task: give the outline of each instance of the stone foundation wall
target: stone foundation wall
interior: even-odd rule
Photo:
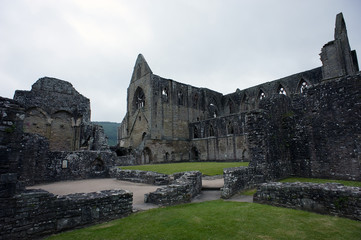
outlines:
[[[28,190],[7,198],[0,198],[0,240],[11,239],[35,239],[65,230],[77,228],[82,226],[106,221],[126,216],[132,212],[132,193],[122,190],[108,190],[95,193],[81,194],[74,194],[63,196],[55,196],[48,192],[41,190]]]
[[[158,173],[150,171],[132,170],[123,170],[117,167],[114,167],[110,169],[109,173],[110,177],[115,178],[119,179],[117,180],[122,180],[134,182],[150,184],[155,185],[165,185],[169,184],[171,180],[169,176],[165,174]]]
[[[244,189],[248,189],[253,188],[261,183],[265,182],[263,173],[257,173],[256,168],[252,167],[237,167],[231,168],[224,169],[223,173],[224,181],[224,185],[221,191],[221,197],[227,199],[229,198],[238,192]]]
[[[152,192],[148,194],[145,194],[145,203],[151,203],[159,205],[171,205],[183,203],[190,202],[192,198],[199,194],[201,192],[202,184],[202,174],[198,171],[193,171],[189,172],[178,173],[173,175],[175,179],[173,183],[165,187],[158,188],[155,192]]]
[[[294,183],[285,183],[274,182],[270,183],[266,183],[261,185],[254,196],[254,202],[290,208],[305,210],[325,214],[327,214],[345,217],[361,221],[361,188],[355,187],[348,187],[341,184],[331,183],[324,184],[306,183],[302,183],[298,182]]]
[[[109,177],[109,168],[113,166],[116,159],[116,153],[109,151],[76,151],[72,152],[49,152],[48,173],[46,180],[46,182],[58,181],[67,180],[73,180],[95,178],[100,178]]]

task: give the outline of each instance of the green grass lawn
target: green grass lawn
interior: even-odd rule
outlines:
[[[222,239],[326,239],[353,239],[357,240],[361,239],[361,222],[348,219],[331,216],[317,214],[309,212],[252,203],[229,202],[221,200],[200,203],[186,204],[163,208],[159,208],[137,213],[125,218],[98,225],[53,236],[47,239],[70,239],[74,240],[81,239],[87,240],[104,239],[110,240],[121,239]]]
[[[249,162],[184,162],[182,163],[158,164],[147,165],[127,166],[122,166],[121,169],[141,170],[148,171],[152,171],[165,174],[172,174],[178,172],[189,171],[193,171],[198,170],[204,175],[210,176],[219,175],[223,175],[223,169],[226,168],[236,167],[243,166],[248,166]]]
[[[304,182],[321,183],[329,183],[331,182],[340,183],[346,186],[359,187],[361,187],[361,182],[357,181],[336,180],[326,179],[308,178],[307,178],[287,178],[279,181],[282,182]]]

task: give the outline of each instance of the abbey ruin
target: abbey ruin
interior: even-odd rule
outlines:
[[[138,56],[128,90],[127,103],[127,112],[120,126],[118,135],[120,147],[131,148],[137,156],[136,163],[140,164],[185,161],[249,161],[253,164],[268,164],[278,166],[274,169],[281,172],[274,177],[281,177],[290,173],[318,177],[335,177],[347,179],[361,179],[359,122],[360,118],[359,97],[359,71],[356,52],[350,50],[345,23],[342,14],[337,15],[334,40],[324,45],[320,54],[322,63],[321,67],[299,73],[273,81],[225,95],[207,88],[198,88],[154,75],[142,54]]]
[[[121,191],[109,191],[86,196],[57,197],[47,192],[25,190],[25,186],[56,181],[104,177],[116,177],[123,175],[113,166],[173,162],[202,161],[250,161],[249,167],[224,169],[224,186],[221,193],[223,198],[228,198],[243,189],[257,186],[262,183],[293,176],[351,180],[361,181],[361,77],[355,51],[350,48],[344,19],[341,12],[336,18],[334,39],[323,46],[320,54],[322,66],[266,83],[225,95],[216,91],[184,84],[154,75],[144,57],[140,54],[136,61],[127,94],[127,112],[118,130],[118,145],[114,151],[108,146],[102,128],[90,122],[90,101],[75,90],[69,82],[45,76],[34,83],[30,91],[16,91],[13,99],[0,98],[0,223],[1,239],[8,237],[19,239],[37,237],[75,227],[131,214],[132,193]],[[196,195],[201,187],[201,177],[197,172],[179,177],[186,180],[193,179],[197,188],[191,190],[190,196]],[[165,181],[168,177],[151,175],[155,179]],[[111,208],[117,203],[123,208]],[[150,193],[148,200],[156,197]]]

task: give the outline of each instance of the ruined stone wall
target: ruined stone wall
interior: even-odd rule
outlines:
[[[155,185],[165,185],[169,184],[171,180],[169,176],[165,174],[158,173],[150,171],[132,170],[124,170],[120,168],[116,167],[114,167],[110,169],[109,173],[110,177],[115,178],[119,180],[129,181],[134,182],[150,184]]]
[[[336,17],[335,31],[334,36],[334,40],[329,42],[323,46],[320,56],[323,64],[322,69],[323,78],[326,79],[341,77],[347,75],[352,75],[359,71],[357,57],[355,50],[351,51],[350,45],[348,39],[346,25],[342,13],[339,13]]]
[[[290,208],[305,210],[324,214],[328,214],[337,216],[350,218],[356,220],[361,220],[361,188],[355,187],[348,187],[341,184],[331,183],[322,184],[310,183],[302,183],[298,182],[294,183],[285,183],[274,182],[261,185],[254,196],[254,202]]]
[[[41,190],[27,190],[9,197],[0,197],[0,239],[36,239],[48,235],[62,231],[77,228],[86,225],[112,220],[129,215],[132,211],[132,193],[122,190],[108,190],[95,193],[81,194],[81,193],[62,196],[55,196],[48,192]]]
[[[295,175],[300,176],[352,180],[361,180],[361,127],[360,123],[361,117],[361,100],[360,96],[361,82],[361,75],[359,72],[357,75],[344,77],[343,78],[324,82],[309,88],[304,95],[296,97],[292,103],[295,110],[295,115],[291,117],[290,121],[294,121],[294,127],[290,133],[292,135],[291,148],[292,168]]]
[[[47,138],[49,141],[49,148],[53,151],[70,151],[82,149],[93,150],[105,150],[109,148],[106,143],[105,135],[102,129],[90,123],[90,100],[78,93],[70,83],[59,79],[44,77],[33,84],[31,91],[24,91],[16,90],[14,98],[25,110],[24,124],[23,128],[25,133],[35,133]]]
[[[21,146],[20,144],[23,132],[23,120],[25,116],[24,109],[19,106],[16,102],[10,99],[0,97],[0,174],[9,173],[17,173],[19,170],[19,165],[18,163]]]
[[[185,172],[174,174],[173,175],[175,179],[173,183],[167,186],[159,188],[154,192],[149,193],[145,195],[145,203],[151,203],[159,205],[171,205],[190,202],[192,198],[199,194],[201,192],[202,184],[202,174],[198,171],[191,171],[189,172]]]

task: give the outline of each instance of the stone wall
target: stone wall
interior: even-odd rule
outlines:
[[[150,184],[155,185],[165,185],[169,184],[171,180],[169,176],[165,174],[158,173],[150,171],[132,170],[121,170],[123,169],[116,167],[114,167],[110,169],[109,173],[110,177],[120,180],[135,182]]]
[[[270,183],[262,184],[258,189],[256,194],[254,196],[254,202],[267,204],[271,205],[291,208],[305,210],[319,213],[345,217],[361,221],[361,188],[355,187],[347,187],[341,184],[331,183],[324,184],[306,183],[302,183],[298,182],[294,183],[286,183],[272,182]]]
[[[109,149],[103,130],[100,126],[95,125],[90,122],[90,100],[77,92],[71,83],[54,78],[45,77],[40,79],[32,85],[31,91],[23,91],[17,90],[13,99],[25,109],[25,114],[23,128],[25,133],[35,133],[47,138],[49,141],[49,149],[53,151],[70,151],[82,149],[85,150],[105,150]]]
[[[294,125],[290,129],[289,133],[292,138],[289,142],[292,164],[293,174],[297,176],[351,180],[361,180],[361,126],[360,122],[361,118],[361,73],[358,74],[324,82],[311,87],[306,90],[304,95],[300,96],[292,101],[292,105],[295,114],[287,119]]]
[[[159,205],[171,205],[190,202],[192,198],[199,194],[201,192],[202,184],[202,174],[198,171],[193,171],[189,172],[178,173],[173,175],[175,179],[173,183],[167,186],[159,188],[154,192],[149,193],[145,195],[145,203],[151,203]]]
[[[109,169],[114,166],[117,158],[115,153],[110,151],[74,151],[72,152],[49,152],[49,156],[47,168],[47,174],[44,182],[48,182],[68,180],[76,180],[94,178],[100,178],[109,177]]]
[[[82,226],[106,221],[126,216],[132,212],[132,193],[122,190],[108,190],[95,193],[81,194],[74,194],[63,196],[55,196],[48,192],[41,190],[27,190],[10,197],[0,198],[0,239],[36,239],[48,235],[62,231],[77,228]]]
[[[260,168],[258,170],[254,167],[236,167],[234,168],[230,168],[224,169],[223,173],[224,181],[224,185],[221,190],[221,197],[227,199],[231,197],[238,192],[245,189],[249,189],[253,188],[257,186],[261,183],[265,182],[263,173]]]

